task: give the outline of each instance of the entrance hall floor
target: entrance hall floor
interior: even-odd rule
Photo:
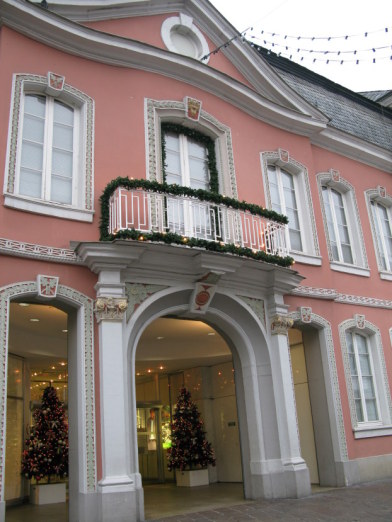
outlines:
[[[392,522],[392,479],[349,487],[332,489],[316,488],[314,494],[306,498],[298,499],[247,501],[242,498],[242,484],[215,484],[210,486],[190,489],[177,487],[169,484],[145,487],[146,519],[164,522],[243,522],[247,521],[278,522]],[[8,508],[6,514],[6,522],[67,522],[67,504],[37,507],[26,504],[22,506]]]

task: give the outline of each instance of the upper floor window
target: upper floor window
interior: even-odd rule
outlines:
[[[15,75],[13,93],[13,106],[9,137],[9,153],[5,183],[5,206],[53,216],[84,221],[92,221],[93,217],[93,103],[91,99],[76,89],[64,83],[64,78],[49,72],[47,77],[28,75]]]
[[[180,54],[194,58],[199,60],[203,58],[204,63],[208,63],[209,53],[209,49],[207,41],[201,32],[194,23],[193,18],[183,13],[179,13],[179,15],[167,18],[163,23],[161,29],[161,35],[164,43],[168,50]]]
[[[146,100],[147,130],[147,147],[148,169],[147,176],[149,180],[165,181],[170,184],[177,184],[220,193],[229,197],[238,198],[231,135],[230,129],[215,118],[200,108],[196,118],[190,109],[186,97],[184,101],[166,101]],[[201,102],[195,101],[201,107]]]
[[[288,226],[287,239],[290,249],[290,253],[296,261],[316,265],[321,264],[312,203],[310,192],[307,169],[302,165],[290,157],[288,152],[279,148],[278,152],[263,152],[261,156],[266,197],[268,207],[287,216],[289,221]]]
[[[53,98],[46,96],[27,94],[24,99],[24,108],[22,130],[22,139],[19,172],[19,194],[45,200],[61,203],[72,204],[74,198],[73,175],[77,168],[78,126],[74,109]]]
[[[366,192],[370,220],[373,236],[378,265],[381,278],[392,280],[392,197],[387,194],[385,188],[380,186],[375,189]]]
[[[325,213],[330,245],[332,250],[332,257],[334,261],[343,262],[353,264],[353,259],[350,236],[343,197],[341,193],[334,189],[323,185],[322,190]]]
[[[210,176],[208,168],[207,148],[203,143],[184,134],[164,131],[166,161],[165,168],[165,181],[169,184],[176,184],[197,189],[210,190]]]
[[[353,319],[345,321],[339,325],[339,329],[342,349],[352,423],[355,437],[360,438],[374,436],[392,435],[391,417],[392,405],[380,332],[374,325],[366,320],[364,315],[355,314]]]
[[[197,189],[209,191],[213,188],[218,189],[217,183],[211,185],[211,169],[213,177],[217,177],[216,165],[214,152],[215,146],[211,138],[190,128],[170,123],[163,123],[161,131],[163,136],[162,150],[164,174],[164,180],[169,184],[175,184]],[[214,228],[215,222],[210,207],[204,203],[189,199],[167,197],[165,207],[168,225],[171,231],[188,236],[208,238],[212,239],[214,235]]]
[[[367,260],[358,209],[355,197],[354,189],[350,183],[343,179],[338,171],[332,170],[327,173],[320,173],[317,177],[319,185],[322,212],[331,268],[335,270],[365,276],[369,276]]]
[[[381,263],[384,270],[392,271],[392,234],[391,221],[389,217],[387,208],[381,204],[372,200],[371,205],[374,220],[377,243],[379,248]]]

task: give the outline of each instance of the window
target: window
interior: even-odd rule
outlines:
[[[289,234],[289,244],[291,250],[302,251],[302,243],[298,209],[295,192],[293,175],[282,168],[272,165],[268,165],[268,179],[271,197],[272,209],[279,213],[286,215],[289,220],[288,226]]]
[[[387,208],[381,204],[374,201],[371,201],[371,206],[375,227],[375,233],[378,249],[380,253],[381,264],[383,269],[388,271],[392,271],[392,233],[391,222],[389,218]]]
[[[202,109],[198,122],[189,120],[189,130],[196,130],[201,134],[209,138],[212,144],[215,158],[215,172],[213,177],[209,167],[210,183],[210,190],[215,191],[219,189],[219,193],[229,197],[238,198],[231,135],[231,130]],[[146,133],[147,179],[163,182],[163,170],[161,149],[162,139],[162,132],[169,132],[170,125],[181,127],[187,117],[187,106],[185,102],[163,100],[161,101],[146,99],[146,108],[147,126]],[[190,183],[190,176],[188,181],[184,170],[181,170],[181,182]],[[203,145],[208,149],[209,145],[203,140]],[[192,173],[192,183],[197,183]],[[180,130],[173,133],[181,134]],[[169,175],[175,175],[174,171]],[[201,184],[205,183],[201,178]],[[167,182],[174,178],[168,178]],[[165,128],[166,123],[170,124]]]
[[[45,200],[68,204],[73,204],[73,174],[75,170],[76,156],[75,148],[78,142],[78,138],[75,132],[75,113],[74,109],[50,97],[29,94],[24,97],[24,106],[22,130],[22,141],[19,174],[19,194]]]
[[[370,221],[371,225],[376,255],[381,278],[392,280],[392,197],[387,194],[385,188],[379,186],[375,189],[368,190],[365,194],[367,201]]]
[[[361,438],[377,436],[392,435],[392,425],[391,421],[392,405],[380,332],[378,328],[366,320],[364,315],[355,314],[353,319],[345,321],[339,325],[340,338],[342,347],[344,365],[352,424],[355,438]]]
[[[356,415],[358,422],[363,422],[378,421],[379,417],[376,394],[375,393],[373,366],[366,337],[358,333],[346,332],[347,349],[350,363],[351,376],[355,405]]]
[[[322,189],[323,198],[327,227],[332,253],[333,260],[346,263],[353,264],[353,258],[350,238],[345,209],[342,195],[337,191],[329,187],[323,186]]]
[[[207,150],[205,145],[183,134],[176,134],[172,132],[165,132],[166,164],[165,172],[166,176],[166,182],[169,184],[176,184],[197,189],[209,190],[210,186],[209,174],[207,160]]]
[[[17,209],[70,219],[92,222],[93,216],[93,101],[86,95],[64,83],[64,78],[49,72],[47,77],[28,75],[14,75],[13,106],[9,136],[9,153],[5,183],[5,205]]]
[[[351,184],[342,178],[338,171],[332,170],[327,173],[321,173],[317,175],[319,186],[321,204],[331,269],[369,277],[370,273],[368,267],[361,225],[354,190]]]
[[[161,129],[164,135],[165,157],[165,181],[169,184],[175,184],[189,187],[195,189],[210,190],[210,173],[208,167],[208,157],[206,144],[184,133],[175,133]],[[210,207],[205,203],[177,198],[168,198],[166,202],[166,207],[168,226],[170,231],[193,237],[213,238],[213,225]]]
[[[297,262],[317,265],[321,264],[312,203],[310,192],[307,169],[302,165],[290,157],[288,152],[280,149],[276,152],[265,152],[261,154],[264,185],[267,203],[267,207],[287,216],[289,221],[288,225],[287,240],[292,255]]]
[[[183,55],[200,60],[204,57],[203,63],[208,63],[208,58],[209,50],[207,41],[203,35],[194,23],[193,18],[180,12],[179,16],[169,17],[163,23],[161,29],[161,35],[164,43],[168,50]]]

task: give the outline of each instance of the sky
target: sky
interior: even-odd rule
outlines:
[[[260,45],[293,60],[321,75],[356,92],[392,89],[392,0],[305,0],[209,0],[239,32],[246,31],[246,38],[256,46]]]

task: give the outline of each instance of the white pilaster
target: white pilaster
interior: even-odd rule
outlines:
[[[271,329],[270,346],[270,353],[279,437],[281,457],[285,475],[285,485],[288,496],[301,497],[310,494],[310,485],[309,472],[306,464],[301,455],[296,409],[288,336],[288,330],[294,322],[287,317],[287,308],[283,305],[276,305],[270,312]]]
[[[102,477],[98,484],[98,491],[101,495],[101,521],[134,521],[143,519],[143,502],[139,502],[143,497],[140,481],[130,471],[129,418],[126,406],[127,382],[129,369],[127,367],[126,346],[123,345],[123,323],[127,304],[124,288],[120,280],[120,271],[111,269],[99,273],[99,282],[96,287],[97,291],[97,297],[95,309],[96,317],[99,324],[100,378],[101,420]]]

